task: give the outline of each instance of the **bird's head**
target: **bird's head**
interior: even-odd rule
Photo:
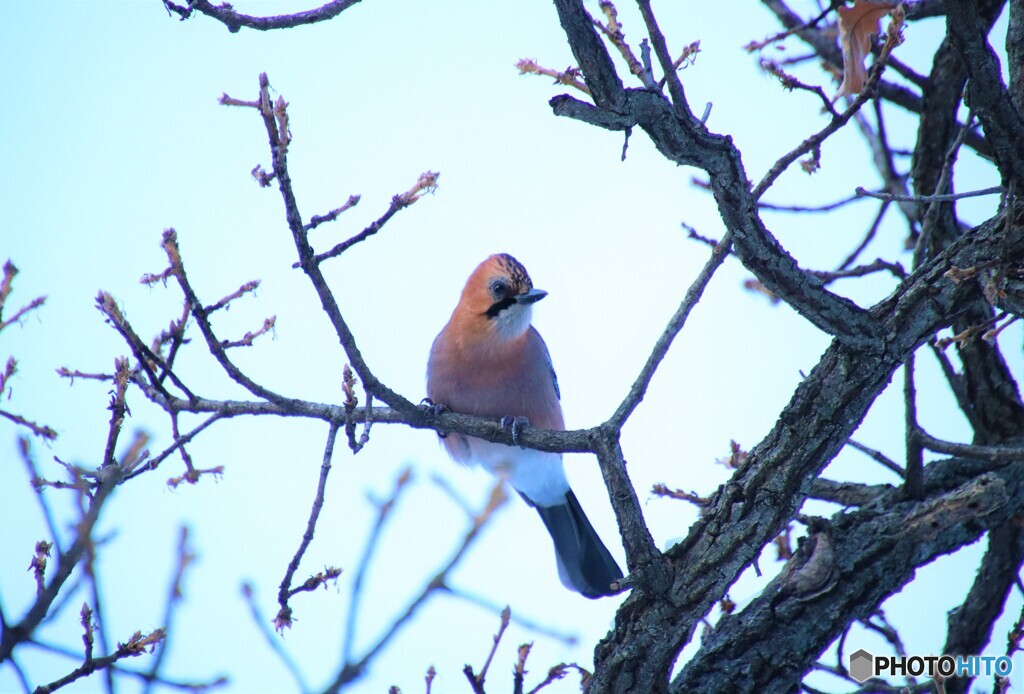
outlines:
[[[463,318],[489,334],[506,339],[514,339],[527,331],[530,325],[533,304],[546,296],[547,292],[534,288],[530,277],[523,265],[509,254],[497,254],[489,257],[478,266],[468,279],[462,294],[457,312],[461,312]]]

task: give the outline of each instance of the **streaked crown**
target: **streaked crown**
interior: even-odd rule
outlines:
[[[509,306],[515,302],[515,297],[526,293],[533,288],[533,283],[526,269],[516,258],[506,253],[490,256],[477,266],[468,279],[462,294],[461,305],[475,314],[493,317],[505,307]]]

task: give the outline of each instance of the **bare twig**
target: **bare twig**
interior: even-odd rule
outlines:
[[[638,7],[646,25],[653,50],[658,59],[664,74],[663,78],[668,86],[675,112],[681,117],[686,117],[690,110],[682,83],[677,72],[676,64],[671,57],[666,40],[657,22],[650,4],[650,0],[638,0]]]
[[[923,448],[915,433],[919,430],[917,419],[916,387],[914,378],[915,364],[915,355],[911,354],[904,364],[905,445],[906,451],[906,461],[903,490],[906,497],[913,499],[920,498],[923,492]]]
[[[292,589],[291,584],[303,556],[313,539],[319,515],[325,500],[326,484],[331,468],[331,463],[337,432],[339,427],[336,422],[331,422],[328,432],[316,494],[311,507],[306,529],[299,546],[288,566],[279,588],[278,601],[280,608],[275,623],[278,632],[292,623],[292,610],[287,600],[298,590],[307,590],[304,588]],[[331,568],[324,571],[323,581],[313,581],[313,590],[325,580],[340,576],[340,569]]]
[[[519,71],[519,75],[529,74],[533,74],[546,76],[554,78],[556,84],[561,84],[572,87],[588,95],[591,95],[590,89],[579,79],[580,75],[580,69],[570,67],[563,71],[558,71],[548,68],[539,65],[536,60],[528,59],[520,59],[515,66]]]
[[[231,681],[225,676],[220,676],[208,681],[183,681],[161,676],[155,680],[162,687],[188,692],[192,694],[197,694],[227,685]],[[25,643],[46,652],[80,662],[82,656],[80,652],[71,650],[65,647],[48,643],[37,639]],[[109,669],[120,675],[133,678],[144,684],[150,680],[148,673],[126,667],[122,660],[109,666]]]
[[[820,86],[814,86],[803,83],[795,77],[787,73],[775,62],[770,60],[762,59],[760,65],[765,71],[777,78],[785,89],[789,91],[796,89],[809,92],[818,96],[823,103],[823,110],[829,113],[835,118],[840,118],[841,114],[836,110],[831,99],[826,94]]]
[[[686,67],[695,63],[697,56],[700,52],[700,39],[689,44],[684,48],[679,57],[673,63],[673,70],[685,69]],[[667,74],[657,82],[657,90],[661,91],[667,80]],[[707,113],[701,120],[706,124],[707,118]]]
[[[762,49],[774,43],[776,43],[792,35],[817,26],[826,16],[834,10],[835,3],[829,3],[816,17],[812,19],[775,34],[760,41],[752,41],[743,46],[745,50],[751,53]]]
[[[855,197],[867,197],[889,201],[900,201],[925,203],[948,202],[966,198],[1000,194],[1005,190],[999,186],[959,193],[928,195],[902,195],[878,191],[869,191],[861,187],[855,188]]]
[[[814,206],[786,205],[757,201],[758,208],[766,210],[786,212],[809,212],[813,213],[822,212],[829,212],[847,205],[863,198],[855,194],[840,200],[822,205]]]
[[[357,204],[361,200],[361,195],[350,195],[347,201],[340,207],[333,209],[325,215],[315,215],[311,218],[309,223],[305,225],[305,230],[310,231],[322,224],[336,220],[340,215]]]
[[[357,662],[346,661],[332,683],[326,688],[327,692],[336,692],[345,685],[361,677],[370,661],[382,650],[413,615],[417,612],[433,593],[446,585],[449,574],[460,561],[469,547],[492,518],[494,513],[507,501],[503,482],[499,481],[492,489],[488,502],[484,507],[472,520],[471,526],[464,536],[459,546],[451,557],[429,581],[421,591]]]
[[[706,497],[701,497],[697,493],[692,491],[688,492],[680,489],[672,489],[662,483],[655,483],[651,490],[652,495],[690,502],[696,506],[702,511],[709,505],[710,499]]]
[[[243,284],[235,291],[227,295],[211,305],[204,307],[204,311],[208,314],[210,314],[227,307],[232,301],[245,295],[250,293],[255,294],[256,289],[260,286],[260,280],[253,280]]]
[[[263,325],[258,329],[254,331],[248,331],[243,337],[238,340],[232,341],[223,340],[222,345],[224,349],[228,349],[243,346],[252,346],[253,342],[256,338],[273,330],[276,322],[276,316],[271,316],[265,319]]]
[[[108,668],[119,660],[129,657],[135,657],[147,652],[152,652],[156,645],[162,641],[165,635],[164,629],[160,628],[144,635],[139,631],[135,632],[126,643],[120,644],[115,652],[109,655],[98,658],[87,658],[83,664],[70,673],[48,684],[35,688],[35,694],[48,694],[91,674],[98,670]]]
[[[30,440],[20,436],[19,441],[19,451],[28,473],[30,482],[34,489],[53,544],[57,548],[58,555],[61,551],[61,536],[58,531],[52,510],[46,498],[42,493],[41,487],[37,487],[37,480],[42,480],[34,459],[31,453]]]
[[[914,433],[914,437],[926,448],[930,450],[951,455],[997,462],[1024,461],[1024,447],[1018,446],[1002,446],[963,444],[940,440],[930,435],[922,429],[918,428]]]
[[[30,430],[34,435],[44,439],[52,441],[57,438],[57,432],[49,426],[35,423],[19,415],[2,410],[0,410],[0,417],[3,417]]]
[[[850,268],[833,271],[813,271],[814,275],[821,279],[824,286],[839,279],[860,277],[879,272],[888,272],[898,279],[903,279],[908,275],[900,263],[890,263],[879,258],[871,263]]]
[[[500,622],[499,629],[493,637],[493,643],[480,673],[475,676],[475,680],[482,690],[486,679],[486,676],[502,637],[510,622],[511,610],[507,605],[500,613]]]
[[[46,300],[46,296],[37,297],[24,306],[15,311],[13,315],[5,319],[3,317],[3,312],[6,305],[6,301],[12,289],[13,281],[18,272],[17,267],[8,259],[3,266],[3,279],[0,283],[0,331],[17,322],[29,312],[43,305]]]
[[[769,170],[753,190],[754,199],[760,198],[783,172],[798,158],[810,152],[820,151],[820,146],[826,139],[845,125],[853,116],[874,94],[889,56],[899,41],[899,31],[903,21],[894,17],[889,28],[888,36],[863,88],[850,106],[837,117],[833,117],[827,126],[807,139],[777,161]]]
[[[155,457],[142,461],[135,468],[130,470],[126,476],[127,481],[143,473],[154,470],[168,457],[191,441],[201,432],[226,415],[220,412],[216,412],[184,436],[175,432],[175,442]],[[185,473],[187,474],[176,483],[168,482],[172,488],[182,481],[193,483],[198,480],[199,474],[204,473],[220,474],[223,470],[222,465],[208,470],[197,470],[193,468]],[[191,462],[190,458],[186,458],[188,461],[187,465]]]
[[[712,250],[711,256],[687,291],[680,305],[659,338],[645,364],[626,397],[606,423],[619,429],[643,398],[654,374],[667,353],[674,339],[682,329],[690,312],[698,302],[715,272],[725,260],[731,247],[731,236],[728,231],[723,238]]]
[[[183,21],[191,17],[193,12],[197,11],[221,22],[234,34],[244,27],[262,31],[289,28],[326,21],[333,18],[361,0],[331,0],[318,8],[291,14],[262,17],[246,15],[235,11],[228,2],[216,5],[207,0],[187,0],[186,5],[180,5],[172,0],[162,0],[169,14],[173,13]]]
[[[169,648],[169,639],[173,631],[172,626],[176,608],[180,603],[183,597],[182,589],[185,570],[194,561],[195,556],[188,545],[188,527],[183,525],[180,529],[174,572],[171,581],[165,608],[164,619],[165,638],[157,649],[154,661],[147,673],[147,679],[143,692],[150,692],[159,681],[160,670]]]
[[[301,669],[283,646],[283,642],[274,631],[269,628],[270,621],[264,618],[260,611],[255,598],[253,586],[246,581],[241,587],[242,595],[249,607],[252,619],[272,651],[285,667],[294,680],[299,691],[304,692],[311,691],[306,683]]]
[[[391,493],[386,500],[377,504],[377,519],[369,534],[364,550],[358,562],[352,585],[343,641],[342,660],[346,665],[352,661],[352,657],[358,613],[361,603],[363,583],[374,553],[378,549],[380,535],[403,491],[412,479],[412,468],[404,468],[396,479]]]
[[[898,464],[879,451],[864,445],[852,439],[846,443],[853,448],[867,455],[903,479],[905,473],[904,469]]]
[[[839,272],[851,266],[857,259],[867,246],[875,237],[880,227],[890,203],[889,201],[884,201],[880,206],[867,232],[860,243],[847,257],[838,267]]]
[[[649,56],[646,61],[647,67],[638,60],[632,50],[626,42],[622,27],[618,19],[616,7],[610,0],[600,0],[599,5],[607,20],[607,25],[595,19],[594,24],[603,32],[610,42],[614,45],[628,65],[630,72],[639,78],[646,88],[656,90],[658,89],[649,68]]]
[[[372,413],[372,406],[373,398],[372,393],[366,390],[366,405],[363,409],[363,430],[358,440],[356,438],[356,419],[355,414],[358,403],[358,398],[355,393],[355,388],[356,379],[350,367],[347,363],[343,370],[343,380],[342,387],[346,397],[344,402],[345,418],[345,431],[349,446],[353,453],[357,453],[368,443],[370,431],[373,422]]]
[[[572,646],[578,643],[579,638],[576,634],[563,632],[550,626],[524,616],[518,611],[511,614],[511,621],[533,632],[559,641],[566,645]],[[482,596],[446,584],[440,589],[454,597],[478,606],[494,614],[500,614],[503,608],[502,606],[489,600]]]
[[[328,251],[316,255],[311,260],[317,264],[341,254],[351,247],[363,241],[377,233],[397,212],[413,204],[425,193],[432,193],[437,189],[439,172],[428,171],[420,175],[415,185],[404,193],[394,196],[386,212],[362,231],[354,236],[336,245]],[[300,268],[301,262],[293,263],[293,268]],[[314,228],[306,224],[304,227]]]

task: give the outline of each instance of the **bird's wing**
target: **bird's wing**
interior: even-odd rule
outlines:
[[[531,337],[535,339],[539,344],[545,358],[551,378],[556,397],[560,400],[560,391],[557,376],[546,344],[543,339],[535,328],[531,326],[530,329]]]

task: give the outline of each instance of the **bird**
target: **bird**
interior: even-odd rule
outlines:
[[[511,428],[514,443],[523,424],[554,430],[565,430],[558,383],[547,346],[531,322],[533,305],[548,294],[535,287],[525,267],[508,253],[489,255],[470,275],[450,319],[433,342],[428,361],[425,406],[464,414],[500,418],[504,427]],[[560,581],[568,588],[592,599],[615,594],[623,573],[591,524],[567,481],[561,455],[497,443],[452,432],[440,438],[450,457],[460,463],[480,466],[504,478],[539,515],[553,542]]]

